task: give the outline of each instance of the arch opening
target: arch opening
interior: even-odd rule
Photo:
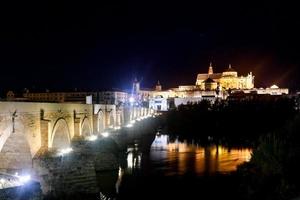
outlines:
[[[64,119],[58,119],[55,124],[53,129],[52,138],[52,142],[50,147],[53,149],[64,149],[70,147],[70,134],[69,129],[67,123]]]
[[[81,128],[81,136],[86,137],[90,136],[91,134],[92,136],[92,133],[88,118],[86,116],[83,120]]]

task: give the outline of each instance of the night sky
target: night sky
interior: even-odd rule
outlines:
[[[173,87],[183,84],[195,84],[196,74],[206,72],[210,61],[215,65],[214,72],[220,72],[226,69],[229,63],[241,74],[245,75],[250,71],[254,72],[256,87],[265,87],[274,84],[284,87],[299,88],[300,82],[299,30],[300,24],[298,6],[276,1],[216,1],[212,0],[208,1],[125,1],[120,2],[112,0],[94,3],[87,1],[62,1],[12,2],[8,5],[0,5],[0,64],[1,68],[0,79],[0,88],[2,92],[9,89],[18,90],[25,88],[60,90],[76,88],[84,90],[95,90],[109,88],[129,89],[134,76],[142,80],[142,87],[151,88],[159,79],[164,88]]]

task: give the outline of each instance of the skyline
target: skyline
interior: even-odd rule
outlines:
[[[8,5],[2,13],[2,28],[0,36],[0,65],[7,73],[1,73],[0,80],[2,92],[23,88],[38,87],[42,89],[59,90],[78,88],[95,90],[105,88],[113,88],[126,89],[131,88],[132,80],[136,77],[143,80],[142,87],[150,88],[159,80],[165,89],[179,85],[194,84],[197,73],[206,72],[210,62],[214,63],[214,71],[224,71],[230,63],[242,76],[251,71],[255,76],[255,82],[257,87],[267,87],[273,84],[297,90],[300,76],[298,50],[299,39],[297,27],[298,23],[293,5],[284,4],[280,1],[244,2],[229,1],[225,3],[216,1],[198,3],[154,2],[143,3],[136,1],[120,3],[104,3],[98,4],[88,3],[64,2],[59,4],[43,2],[14,5]]]

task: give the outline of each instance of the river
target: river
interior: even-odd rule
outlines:
[[[129,145],[126,153],[127,159],[127,163],[119,169],[118,173],[114,172],[98,173],[101,193],[101,199],[160,199],[190,199],[196,197],[201,197],[201,199],[217,199],[222,198],[239,199],[237,180],[230,173],[235,171],[238,165],[250,160],[251,156],[251,149],[247,148],[230,148],[220,145],[208,145],[202,146],[194,142],[181,141],[175,140],[173,141],[169,139],[168,135],[156,135],[149,151],[143,149],[136,143]]]
[[[213,144],[202,145],[194,141],[189,142],[187,141],[171,140],[168,135],[151,134],[135,137],[126,144],[125,149],[119,152],[119,169],[96,172],[97,187],[101,193],[93,194],[87,194],[83,193],[67,196],[46,197],[46,199],[86,199],[90,200],[95,199],[99,200],[148,199],[196,199],[228,199],[233,200],[237,199],[241,200],[241,195],[239,192],[239,179],[232,173],[236,170],[238,165],[250,160],[251,156],[251,149],[247,148],[229,148],[225,146]],[[31,185],[25,187],[21,187],[16,193],[16,190],[7,190],[6,192],[12,193],[14,197],[7,199],[18,199],[31,200],[34,195],[38,200],[43,198],[37,198],[39,189]],[[1,192],[0,199],[6,199]],[[87,187],[83,184],[82,187]]]

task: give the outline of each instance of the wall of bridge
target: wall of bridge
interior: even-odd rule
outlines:
[[[70,142],[73,137],[82,133],[82,131],[89,132],[93,131],[92,119],[93,105],[77,104],[40,103],[18,102],[0,102],[0,170],[13,167],[18,168],[23,167],[31,167],[31,158],[35,155],[42,149],[46,149],[50,148],[54,145],[53,141],[59,141],[59,136],[57,139],[56,135],[68,134],[65,136]],[[83,130],[88,128],[86,127],[90,127],[89,131]],[[62,133],[57,133],[60,131],[65,131]]]
[[[104,131],[115,127],[119,127],[137,118],[148,114],[149,110],[144,108],[136,107],[119,107],[115,105],[94,104],[96,105],[84,104],[58,103],[43,103],[21,102],[0,102],[0,171],[27,169],[32,168],[32,158],[37,155],[49,151],[68,147],[71,143],[72,139],[78,137],[86,137],[95,134],[99,134]]]

